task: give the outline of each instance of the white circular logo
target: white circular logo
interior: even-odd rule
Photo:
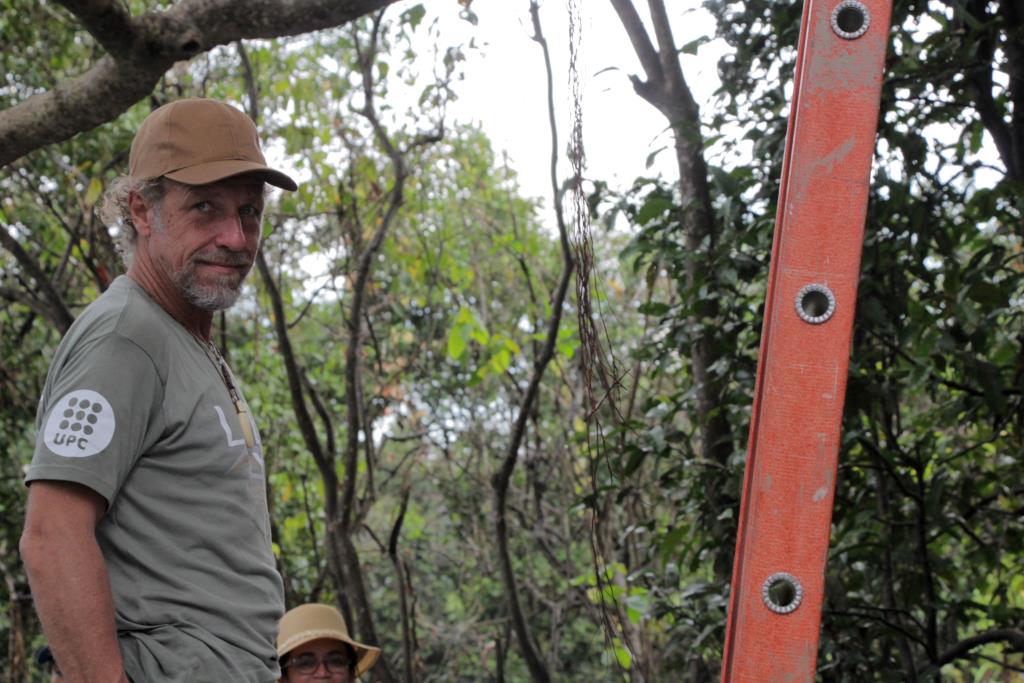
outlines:
[[[44,442],[53,453],[65,457],[89,457],[101,451],[111,442],[115,429],[115,416],[110,403],[99,393],[89,390],[75,390],[62,397],[51,411],[44,429]]]

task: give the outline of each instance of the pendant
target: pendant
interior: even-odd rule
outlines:
[[[254,438],[251,419],[247,408],[240,400],[236,400],[235,405],[236,411],[247,448],[252,449],[254,445]]]

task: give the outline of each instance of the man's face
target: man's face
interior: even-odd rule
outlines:
[[[263,181],[243,176],[201,186],[190,186],[169,182],[153,230],[148,237],[147,252],[154,266],[163,272],[182,298],[197,309],[215,311],[230,307],[238,297],[242,283],[252,266],[261,237],[261,223],[264,204],[264,186]]]

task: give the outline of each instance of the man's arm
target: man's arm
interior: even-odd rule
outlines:
[[[83,485],[67,482],[41,480],[32,483],[29,489],[26,519],[20,542],[20,550],[43,629],[66,680],[102,683],[127,682],[117,640],[112,597],[106,565],[95,537],[95,527],[105,511],[106,503],[102,496]]]

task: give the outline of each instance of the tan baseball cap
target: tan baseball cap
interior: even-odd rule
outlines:
[[[297,184],[288,175],[268,167],[261,151],[256,127],[247,115],[230,105],[212,99],[190,98],[171,102],[156,109],[143,121],[131,145],[129,161],[129,176],[141,180],[151,180],[162,176],[187,185],[202,185],[242,174],[255,174],[269,184],[288,190],[297,190]]]
[[[279,658],[283,658],[288,653],[306,643],[323,638],[339,640],[353,647],[356,651],[357,661],[355,672],[357,676],[370,669],[380,657],[380,649],[354,641],[349,635],[343,616],[332,606],[321,604],[305,604],[288,611],[281,619],[277,641],[277,653]]]

